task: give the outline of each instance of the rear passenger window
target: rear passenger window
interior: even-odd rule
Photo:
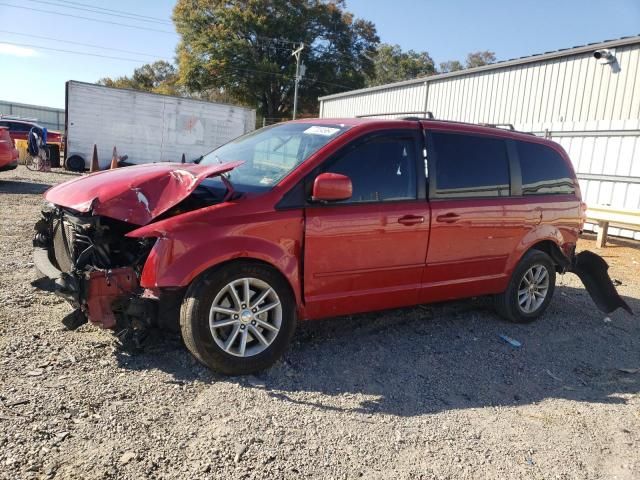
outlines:
[[[521,166],[522,178],[522,189],[523,195],[560,194],[574,194],[575,190],[572,174],[569,167],[561,155],[551,148],[545,145],[518,141],[517,146]]]
[[[508,196],[510,192],[510,178],[508,157],[505,140],[496,138],[459,134],[433,132],[431,136],[431,147],[436,155],[436,196],[443,198]]]

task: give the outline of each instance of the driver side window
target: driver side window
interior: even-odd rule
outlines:
[[[413,200],[417,198],[416,175],[416,143],[413,135],[393,134],[376,137],[362,143],[343,153],[322,171],[347,175],[352,181],[353,193],[351,198],[337,203],[358,203]]]

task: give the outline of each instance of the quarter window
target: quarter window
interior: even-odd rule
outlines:
[[[497,138],[460,134],[435,132],[430,135],[432,148],[436,155],[436,179],[435,192],[437,196],[443,198],[508,196],[510,192],[510,181],[508,155],[505,141]]]
[[[353,203],[406,200],[417,199],[416,181],[416,142],[413,136],[399,136],[375,137],[353,148],[340,156],[323,171],[347,175],[351,180],[353,188],[352,198],[339,203]]]
[[[517,141],[517,148],[520,161],[522,176],[522,189],[523,195],[560,194],[575,194],[575,189],[572,172],[566,162],[558,152],[546,145]]]

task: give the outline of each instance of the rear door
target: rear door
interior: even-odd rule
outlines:
[[[350,200],[328,204],[309,204],[305,210],[304,291],[308,317],[313,318],[389,308],[416,303],[429,237],[429,207],[426,201],[422,136],[422,132],[416,122],[415,127],[372,134],[362,137],[325,162],[323,166],[310,177],[310,184],[318,173],[328,172],[349,175],[353,185],[353,194]]]
[[[507,260],[524,234],[523,225],[526,207],[510,196],[512,181],[511,177],[508,140],[499,136],[490,136],[459,131],[429,131],[427,135],[427,145],[430,173],[429,194],[432,216],[431,236],[420,298],[424,302],[466,297],[501,291],[506,283]]]

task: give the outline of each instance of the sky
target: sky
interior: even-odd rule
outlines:
[[[64,108],[64,83],[69,79],[92,82],[101,78],[127,75],[140,65],[160,59],[173,60],[178,39],[170,19],[175,0],[72,0],[0,0],[0,100]],[[404,49],[427,50],[436,63],[457,59],[462,61],[470,51],[492,50],[499,61],[615,38],[640,34],[640,0],[347,0],[347,9],[357,16],[374,22],[382,42],[400,45]],[[94,8],[113,15],[101,15],[87,11]],[[125,18],[122,14],[135,14],[137,19]],[[90,53],[94,55],[81,55],[76,52]],[[107,23],[102,23],[88,18],[99,19]]]

